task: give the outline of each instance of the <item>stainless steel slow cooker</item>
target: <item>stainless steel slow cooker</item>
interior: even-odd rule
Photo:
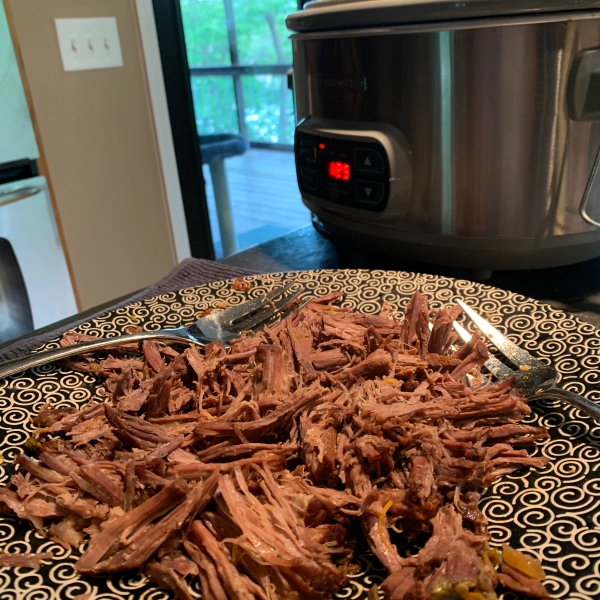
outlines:
[[[298,123],[294,141],[298,181],[304,203],[333,234],[364,246],[435,263],[482,269],[510,269],[558,266],[600,256],[600,1],[480,0],[467,1],[317,0],[286,19],[292,32],[295,100]]]

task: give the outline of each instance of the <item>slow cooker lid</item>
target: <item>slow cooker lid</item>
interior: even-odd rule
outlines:
[[[289,15],[286,20],[289,30],[303,32],[430,23],[449,21],[517,16],[531,16],[567,12],[600,10],[600,0],[440,0],[316,0],[307,3],[302,11]]]

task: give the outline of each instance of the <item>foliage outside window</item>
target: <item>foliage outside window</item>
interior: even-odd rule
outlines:
[[[263,65],[290,64],[292,60],[292,49],[285,23],[285,16],[298,9],[296,0],[232,0],[239,62],[244,65]],[[278,74],[242,75],[244,118],[247,134],[251,141],[292,144],[293,140],[294,122],[292,95],[287,89],[285,76]],[[231,60],[225,13],[224,0],[181,0],[181,4],[189,66],[197,67],[231,66]],[[192,76],[192,87],[198,132],[201,134],[239,132],[233,81],[231,76]]]

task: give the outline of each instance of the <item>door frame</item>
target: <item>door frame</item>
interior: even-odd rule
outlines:
[[[170,179],[166,180],[167,192],[172,191],[169,203],[174,236],[182,235],[184,223],[189,243],[189,256],[214,260],[215,256],[210,224],[204,177],[202,171],[202,162],[192,95],[190,74],[185,45],[184,33],[179,0],[135,0],[139,11],[141,5],[145,27],[149,28],[147,14],[151,3],[160,63],[156,59],[156,48],[153,62],[146,62],[149,71],[149,85],[160,83],[158,72],[160,66],[164,92],[163,100],[158,99],[160,119],[157,123],[157,135],[166,143],[160,148],[161,158],[164,150],[168,161],[163,161],[163,170],[168,172]],[[177,171],[179,195],[176,188],[174,165]],[[165,101],[168,112],[168,128],[166,122]],[[168,143],[167,137],[171,137],[171,144]],[[140,28],[144,24],[140,18]]]

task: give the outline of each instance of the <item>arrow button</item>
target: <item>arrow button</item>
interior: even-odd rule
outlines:
[[[381,153],[375,150],[355,148],[354,153],[355,163],[357,171],[363,172],[383,174],[384,172],[384,160]]]
[[[378,204],[382,201],[384,194],[384,185],[380,183],[370,181],[358,180],[355,183],[355,198],[358,203],[371,204]]]

